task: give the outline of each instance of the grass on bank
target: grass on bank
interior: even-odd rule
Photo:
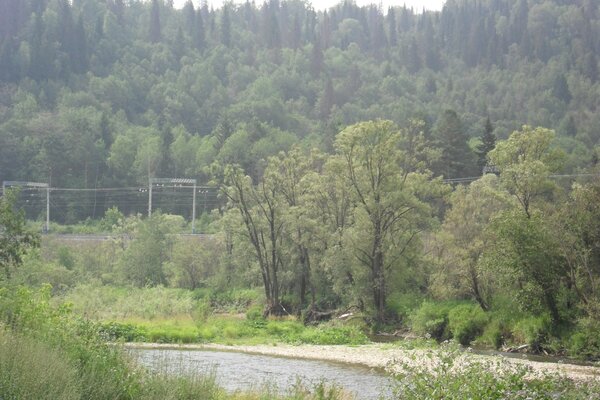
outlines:
[[[101,322],[102,333],[111,340],[166,343],[268,344],[273,343],[306,344],[345,344],[354,345],[367,343],[369,339],[364,333],[363,323],[334,321],[316,326],[306,326],[294,316],[272,319],[263,319],[261,311],[261,299],[258,293],[252,290],[241,290],[217,293],[207,290],[192,291],[160,287],[146,288],[123,288],[89,285],[81,285],[56,301],[70,303],[74,313]]]
[[[216,343],[232,345],[274,344],[278,343],[297,344],[311,344],[334,345],[338,344],[355,345],[368,343],[369,339],[358,326],[329,323],[316,326],[306,326],[294,318],[286,319],[263,319],[251,320],[229,315],[214,315],[201,322],[196,322],[191,317],[181,316],[177,318],[147,320],[139,319],[105,322],[101,324],[103,334],[112,340],[119,340],[139,342],[170,343]]]
[[[136,400],[173,399],[230,400],[345,400],[350,398],[338,389],[322,384],[308,389],[300,384],[292,387],[288,393],[278,394],[267,388],[247,393],[227,393],[215,383],[214,374],[181,377],[149,373],[137,367],[115,346],[108,345],[98,331],[97,325],[74,315],[65,307],[51,307],[49,300],[49,287],[37,292],[22,287],[0,288],[0,398],[73,399],[99,400],[110,399]],[[409,399],[462,399],[466,398],[491,399],[599,399],[600,388],[597,382],[575,382],[559,377],[543,376],[531,379],[525,377],[527,370],[520,368],[511,370],[499,369],[488,363],[473,363],[470,367],[456,369],[458,357],[442,348],[440,361],[432,370],[420,359],[416,367],[407,366],[402,374],[398,376],[395,398]]]
[[[368,328],[360,318],[344,322],[335,320],[315,326],[305,326],[294,317],[275,319],[262,319],[261,313],[264,300],[260,291],[235,289],[227,291],[214,291],[206,288],[193,291],[182,289],[159,287],[144,288],[103,286],[96,284],[82,284],[56,299],[57,303],[71,303],[75,314],[102,322],[104,333],[116,340],[173,343],[268,344],[274,343],[309,344],[360,344],[368,342],[366,334]],[[475,303],[467,301],[424,301],[405,311],[404,326],[410,328],[412,334],[425,339],[423,345],[428,346],[431,341],[453,340],[465,346],[472,345],[485,348],[517,347],[526,344],[531,352],[542,351],[590,360],[600,359],[600,325],[594,321],[580,321],[575,325],[559,327],[553,326],[547,314],[534,315],[517,310],[511,303],[497,303],[492,311],[485,312]],[[422,347],[419,341],[413,345],[409,342],[403,346]]]

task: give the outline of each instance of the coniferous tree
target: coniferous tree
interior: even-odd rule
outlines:
[[[559,74],[556,78],[554,82],[553,91],[554,96],[568,104],[571,100],[572,96],[568,86],[568,84],[564,74]]]
[[[158,0],[152,0],[151,13],[149,32],[149,38],[152,43],[156,43],[160,42],[161,38],[161,32],[160,9]]]
[[[467,143],[467,138],[457,113],[453,110],[445,110],[437,124],[435,133],[438,146],[441,150],[441,154],[436,171],[447,179],[468,177],[475,173],[474,168],[475,161],[472,152]]]
[[[398,41],[397,25],[396,21],[395,12],[393,7],[389,7],[387,17],[388,28],[389,44],[391,47],[395,47],[397,45]]]
[[[115,0],[114,3],[113,12],[117,18],[117,23],[118,21],[119,25],[123,25],[124,23],[125,7],[124,0]]]
[[[188,0],[185,4],[182,10],[184,16],[184,20],[186,32],[193,39],[196,32],[196,14],[193,2],[190,0]]]
[[[324,64],[324,56],[321,45],[321,41],[320,37],[316,37],[314,41],[311,56],[311,73],[313,77],[318,77],[322,72]]]
[[[229,6],[224,6],[222,10],[221,20],[220,27],[220,40],[222,44],[226,47],[231,47],[231,22],[229,12]]]
[[[84,27],[82,15],[79,15],[78,21],[75,27],[75,34],[73,40],[74,40],[73,67],[74,72],[79,73],[83,73],[87,70],[88,66],[88,49],[86,36],[86,32]]]
[[[477,147],[476,153],[478,157],[478,166],[481,168],[485,167],[488,163],[487,159],[487,155],[490,151],[494,149],[496,144],[496,137],[493,132],[494,128],[488,115],[485,123],[483,135],[480,137],[481,143]]]
[[[205,46],[206,46],[205,29],[203,18],[203,13],[199,11],[196,14],[196,21],[194,27],[193,43],[195,48],[200,51],[204,50]]]

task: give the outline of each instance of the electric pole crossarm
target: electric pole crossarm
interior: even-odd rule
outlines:
[[[195,232],[196,202],[196,193],[197,181],[196,179],[182,178],[150,178],[149,181],[148,213],[148,216],[151,217],[152,209],[152,189],[154,185],[159,184],[172,184],[177,185],[181,187],[190,187],[190,184],[193,189],[192,210],[192,234],[196,233]]]
[[[42,189],[46,189],[46,220],[45,225],[43,229],[44,233],[49,233],[50,213],[50,190],[49,184],[45,183],[36,182],[20,181],[3,181],[2,188],[3,196],[7,187],[29,187]]]

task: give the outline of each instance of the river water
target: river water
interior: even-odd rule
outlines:
[[[338,386],[355,395],[356,399],[373,400],[391,397],[393,380],[382,372],[359,366],[322,361],[306,360],[231,352],[204,350],[149,349],[132,349],[131,354],[145,367],[152,371],[173,374],[208,374],[214,371],[218,385],[229,391],[260,389],[265,386],[276,389],[283,394],[299,381],[309,388],[321,382]]]

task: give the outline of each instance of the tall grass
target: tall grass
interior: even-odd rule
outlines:
[[[59,399],[68,400],[81,398],[82,393],[78,379],[79,375],[75,363],[66,354],[43,343],[12,333],[0,327],[0,399],[27,399],[52,400]]]
[[[341,399],[337,389],[319,385],[313,390],[298,386],[285,395],[264,390],[250,393],[227,393],[216,384],[214,374],[178,377],[162,373],[150,373],[136,367],[118,347],[109,345],[103,341],[96,323],[76,317],[66,308],[55,308],[50,305],[50,287],[36,292],[22,287],[0,288],[0,399],[52,399],[113,400],[196,399],[200,400],[259,399],[285,400],[290,399],[334,400]]]
[[[57,298],[57,302],[71,304],[74,312],[85,317],[98,320],[121,320],[129,318],[140,318],[149,320],[184,315],[192,316],[198,303],[194,298],[193,293],[184,289],[176,289],[161,287],[140,288],[132,287],[123,287],[103,286],[91,284],[81,284],[63,296]]]

